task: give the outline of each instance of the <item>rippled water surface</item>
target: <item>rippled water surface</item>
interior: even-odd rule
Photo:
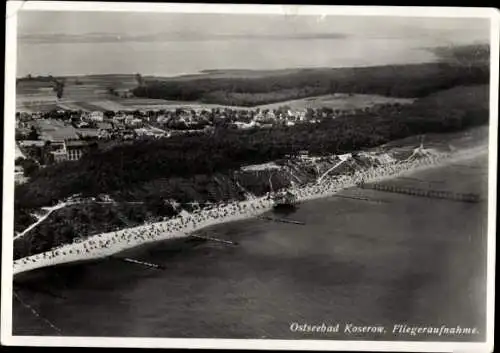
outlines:
[[[362,334],[354,337],[340,333],[325,335],[291,332],[290,324],[294,322],[316,324],[350,323],[385,326],[391,331],[394,324],[439,325],[477,327],[481,333],[465,340],[482,340],[485,326],[486,202],[470,203],[433,199],[369,190],[353,190],[340,193],[371,198],[373,202],[335,197],[303,203],[295,213],[285,216],[291,219],[303,221],[306,225],[287,224],[255,219],[217,226],[202,232],[211,236],[236,241],[238,245],[230,246],[209,241],[186,239],[156,243],[119,255],[163,265],[163,270],[152,269],[114,259],[40,270],[21,276],[15,287],[20,298],[61,330],[63,335],[92,336],[208,337],[225,338],[265,338],[414,339],[408,336]],[[487,195],[487,162],[485,157],[414,174],[409,177],[385,182],[417,187]],[[56,335],[55,330],[14,299],[14,335]],[[446,338],[420,336],[416,339],[438,340]]]

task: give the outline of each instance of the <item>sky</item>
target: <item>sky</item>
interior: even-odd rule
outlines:
[[[330,15],[326,16],[256,15],[141,13],[107,12],[77,12],[21,11],[18,24],[18,34],[21,42],[58,42],[62,40],[75,41],[151,41],[181,39],[199,39],[215,37],[226,37],[285,38],[317,36],[326,37],[401,38],[420,38],[437,42],[488,42],[489,25],[487,20],[480,19],[386,17],[359,17]]]

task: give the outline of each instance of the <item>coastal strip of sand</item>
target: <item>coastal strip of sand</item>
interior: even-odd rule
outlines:
[[[137,246],[156,241],[186,237],[194,232],[213,225],[247,219],[260,215],[272,209],[274,202],[266,197],[258,197],[192,213],[183,212],[178,216],[169,220],[95,235],[89,237],[82,241],[63,245],[49,251],[18,259],[13,262],[13,275],[45,267],[74,262],[103,258]],[[360,182],[373,182],[385,180],[430,168],[437,167],[478,156],[487,153],[487,144],[464,150],[458,150],[452,153],[433,152],[414,159],[379,165],[357,171],[350,175],[333,176],[322,179],[321,183],[312,184],[293,188],[299,202],[331,196],[340,191],[354,186]]]

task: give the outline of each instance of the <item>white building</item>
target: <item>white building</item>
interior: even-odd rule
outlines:
[[[94,111],[89,114],[89,119],[93,121],[102,121],[104,120],[104,116],[103,112],[99,111]]]
[[[134,116],[132,115],[126,115],[124,119],[124,123],[128,125],[132,124],[133,119],[134,121]]]
[[[260,124],[258,124],[254,121],[249,122],[251,123],[235,122],[234,125],[239,129],[249,129],[257,126]]]
[[[267,120],[268,119],[272,119],[272,120],[276,119],[276,116],[274,112],[273,111],[269,111],[266,115]]]
[[[136,118],[135,118],[131,120],[130,124],[134,126],[138,126],[142,124],[143,123],[142,119]]]
[[[168,117],[164,115],[160,115],[159,117],[158,115],[157,122],[159,123],[163,123],[168,121],[169,119]]]
[[[15,175],[14,173],[15,179],[14,177],[15,184],[21,184],[25,183],[28,179],[29,178],[24,177],[24,171],[22,167],[20,166],[15,166]]]

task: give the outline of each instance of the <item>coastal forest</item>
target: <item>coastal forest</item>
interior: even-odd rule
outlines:
[[[475,85],[489,82],[489,45],[468,45],[455,47],[439,47],[430,49],[438,59],[435,63],[404,65],[392,65],[372,67],[309,69],[284,70],[263,74],[248,72],[246,76],[231,74],[231,70],[185,79],[184,77],[164,79],[158,78],[141,78],[132,93],[138,97],[172,100],[189,101],[247,107],[314,96],[338,93],[361,94],[376,94],[389,97],[408,98],[424,97],[437,91],[447,89],[461,85]]]
[[[314,96],[338,93],[365,94],[376,94],[389,97],[408,98],[423,97],[437,91],[446,89],[461,85],[471,85],[484,83],[489,80],[489,65],[474,66],[465,71],[461,65],[442,63],[428,63],[430,64],[330,69],[305,69],[285,75],[271,76],[252,78],[203,78],[179,81],[171,80],[147,80],[133,90],[134,96],[148,98],[187,101],[249,107],[265,104]]]

